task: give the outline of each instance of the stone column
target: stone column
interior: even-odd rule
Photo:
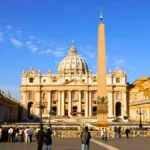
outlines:
[[[78,112],[79,112],[83,111],[81,109],[82,104],[81,103],[81,91],[77,91],[79,92],[79,103]],[[80,114],[80,116],[81,116],[81,115]]]
[[[60,108],[60,100],[61,98],[60,91],[58,91],[58,105],[57,109],[58,107],[57,115],[60,116],[61,115]]]
[[[27,98],[25,90],[22,94],[22,99],[23,97],[22,102],[22,119],[25,119],[26,117],[25,113],[26,115],[26,108],[25,107],[27,99],[26,96]]]
[[[47,97],[48,107],[47,110],[49,114],[49,111],[53,111],[51,109],[51,91],[48,91],[47,93]]]
[[[35,99],[36,97],[36,105],[37,103],[39,107],[40,105],[40,97],[41,99],[40,91],[37,91],[36,94]],[[35,115],[40,117],[40,108],[37,107],[37,105],[34,107],[36,107],[36,111]]]
[[[65,107],[64,109],[65,104],[64,99],[64,91],[62,91],[62,104],[61,102],[62,110],[61,115],[64,116],[65,115],[64,112]]]
[[[146,117],[146,118],[147,123],[150,119],[150,113],[149,106],[147,106]]]
[[[91,95],[91,91],[89,91],[89,116],[92,116],[92,102]]]
[[[126,116],[127,116],[127,106],[126,95],[126,91],[123,91],[122,93],[123,105],[124,106],[123,109],[123,114],[121,115]]]
[[[72,111],[72,106],[71,101],[72,103],[71,98],[71,91],[69,91],[69,97],[68,110],[68,116],[71,116],[70,112]]]
[[[113,104],[113,99],[112,92],[110,90],[108,93],[108,109],[109,107],[108,112],[108,117],[113,117],[113,107],[114,109]]]
[[[86,93],[86,97],[85,110],[85,114],[86,118],[88,115],[88,111],[89,105],[88,100],[89,102],[88,95],[88,91],[84,92]]]

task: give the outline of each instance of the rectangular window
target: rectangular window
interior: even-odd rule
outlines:
[[[120,83],[120,78],[116,78],[116,83]]]
[[[121,92],[117,92],[116,95],[116,99],[121,99]]]
[[[81,96],[82,99],[84,99],[84,93],[82,93]]]
[[[52,93],[52,99],[56,99],[56,93]]]
[[[76,99],[76,92],[73,92],[72,95],[72,99]]]
[[[65,102],[65,104],[68,104],[68,102]]]
[[[33,83],[33,78],[29,78],[29,82],[32,83]]]
[[[82,102],[82,104],[85,104],[85,102]]]
[[[65,99],[69,98],[68,97],[68,93],[65,93]]]
[[[29,92],[29,99],[32,99],[32,92]]]

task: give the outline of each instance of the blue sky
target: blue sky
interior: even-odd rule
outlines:
[[[32,65],[36,70],[41,70],[41,73],[47,73],[48,70],[52,70],[52,73],[56,73],[59,63],[68,53],[68,51],[71,45],[73,39],[79,55],[83,57],[87,63],[89,68],[93,73],[97,73],[97,29],[99,22],[100,7],[103,6],[103,12],[106,34],[107,64],[107,72],[108,74],[110,69],[114,70],[118,67],[127,72],[128,81],[130,83],[142,76],[150,76],[150,61],[149,57],[150,51],[150,46],[149,42],[150,36],[150,11],[149,7],[150,3],[148,0],[113,0],[92,0],[45,0],[7,0],[1,1],[0,8],[0,65],[0,88],[6,92],[10,91],[11,95],[19,100],[22,70],[28,71]]]

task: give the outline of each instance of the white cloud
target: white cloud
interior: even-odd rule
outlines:
[[[52,50],[50,49],[45,50],[47,51],[42,51],[38,53],[40,54],[48,54],[52,52]]]
[[[57,51],[63,51],[67,49],[67,47],[61,47],[57,48]]]
[[[9,25],[10,26],[5,27],[9,29],[13,27]]]
[[[27,41],[26,43],[27,45],[31,45],[33,43],[31,41]]]
[[[3,32],[0,32],[0,41],[4,41],[4,39]]]
[[[115,64],[123,64],[124,62],[124,60],[120,59],[121,60],[116,60]]]
[[[19,37],[22,32],[21,30],[17,30],[16,33]]]
[[[34,52],[40,49],[35,45],[29,45],[29,47],[27,48],[31,49],[32,52]]]
[[[36,37],[34,36],[29,36],[29,38],[33,39],[34,38]]]
[[[96,53],[90,52],[83,52],[90,58],[94,58],[96,55]]]
[[[41,40],[37,41],[37,43],[47,45],[45,46],[49,46],[49,45],[45,40]]]
[[[64,52],[62,51],[54,51],[53,53],[56,57],[60,57],[64,56]]]
[[[90,48],[92,46],[87,45],[89,46],[86,46],[86,48]]]
[[[12,44],[16,46],[17,47],[23,46],[24,44],[20,41],[16,39],[12,38],[10,40]]]

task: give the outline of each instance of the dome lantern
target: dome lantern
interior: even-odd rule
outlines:
[[[58,74],[78,74],[83,73],[81,74],[86,74],[90,71],[88,71],[88,67],[85,61],[84,60],[84,59],[77,55],[77,53],[76,49],[74,45],[74,40],[72,43],[72,47],[70,49],[69,55],[62,60],[59,65],[58,70]]]

